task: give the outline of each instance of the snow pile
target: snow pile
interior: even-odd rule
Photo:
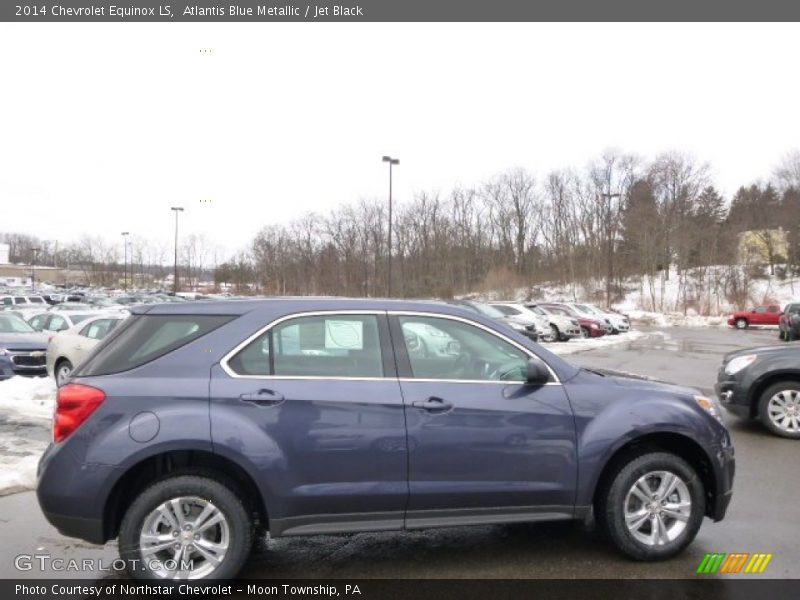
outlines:
[[[13,377],[5,381],[0,382],[0,415],[21,419],[50,422],[55,404],[56,388],[54,380],[48,377],[40,378]]]
[[[626,333],[615,335],[606,335],[599,338],[575,338],[567,342],[550,343],[541,344],[544,348],[558,355],[564,355],[604,348],[628,343],[645,337],[652,334],[646,332],[635,330]]]
[[[4,495],[35,488],[37,464],[49,441],[52,415],[55,401],[56,389],[54,381],[50,378],[37,378],[13,377],[5,381],[0,381],[0,495]]]
[[[706,316],[694,314],[683,315],[682,313],[659,313],[640,310],[639,309],[626,311],[632,321],[640,325],[647,325],[655,327],[727,327],[728,315],[714,316]]]

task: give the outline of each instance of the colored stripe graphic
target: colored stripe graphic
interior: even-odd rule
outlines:
[[[726,555],[725,553],[717,553],[709,554],[707,553],[696,572],[699,573],[711,574],[716,573],[723,561]]]

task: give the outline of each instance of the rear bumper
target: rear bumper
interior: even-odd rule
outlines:
[[[38,483],[36,492],[38,501],[44,516],[61,534],[82,539],[95,544],[104,544],[107,540],[104,524],[104,514],[105,502],[111,482],[115,480],[116,470],[108,466],[80,464],[68,449],[60,445],[50,444],[39,463],[37,473]]]

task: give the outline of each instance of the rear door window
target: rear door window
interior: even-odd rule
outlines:
[[[118,329],[117,335],[109,336],[107,342],[97,348],[102,348],[102,352],[96,352],[92,356],[76,374],[80,376],[91,376],[112,374],[132,369],[143,365],[169,353],[201,337],[233,319],[233,316],[202,315],[136,315],[128,319],[125,325]]]

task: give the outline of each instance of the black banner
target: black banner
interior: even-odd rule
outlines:
[[[438,600],[510,600],[514,599],[569,600],[623,600],[627,599],[668,600],[694,599],[701,600],[750,600],[757,597],[779,600],[796,597],[797,582],[792,580],[728,579],[700,579],[689,580],[438,580],[264,580],[157,582],[144,583],[124,580],[0,580],[0,597],[50,600],[86,598],[119,599],[135,597],[186,598],[232,598],[296,600],[332,598],[362,600],[420,600],[430,598]]]
[[[682,0],[660,1],[625,0],[356,0],[351,2],[318,0],[295,2],[290,0],[217,2],[202,1],[174,3],[169,0],[64,0],[53,2],[48,0],[40,2],[0,2],[0,21],[43,22],[268,22],[294,21],[317,22],[445,22],[566,21],[795,21],[800,20],[800,3],[783,0]]]

